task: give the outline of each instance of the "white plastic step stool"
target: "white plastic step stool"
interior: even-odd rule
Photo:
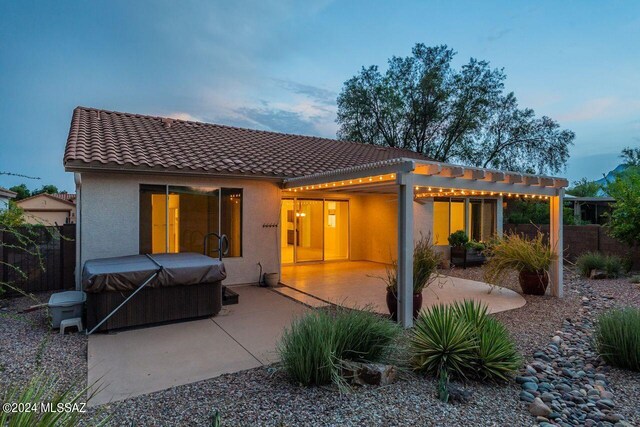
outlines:
[[[78,332],[81,332],[83,329],[82,319],[80,317],[76,317],[76,318],[65,319],[61,321],[60,326],[60,334],[64,335],[65,331],[66,328],[75,326],[76,327]]]

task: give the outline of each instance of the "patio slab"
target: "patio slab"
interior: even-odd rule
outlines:
[[[88,350],[88,384],[96,384],[98,391],[90,405],[98,405],[222,375],[253,368],[276,361],[275,347],[284,327],[289,325],[292,318],[301,314],[309,308],[269,290],[251,286],[242,286],[233,288],[240,296],[240,304],[223,307],[223,312],[214,318],[184,322],[107,334],[94,334],[89,337]]]
[[[375,311],[382,314],[387,314],[385,283],[379,278],[386,276],[385,264],[363,261],[352,261],[285,266],[282,269],[282,283],[327,302],[353,308],[369,306]],[[472,299],[487,304],[490,314],[518,308],[526,305],[526,300],[518,293],[506,288],[495,287],[490,294],[491,287],[486,283],[448,276],[443,276],[436,279],[429,288],[423,291],[423,307],[429,307],[436,304]]]

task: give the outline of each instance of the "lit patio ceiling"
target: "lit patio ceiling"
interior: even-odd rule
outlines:
[[[290,179],[285,180],[283,187],[286,192],[327,192],[395,193],[401,175],[411,175],[415,198],[446,197],[489,196],[546,198],[559,195],[561,189],[568,186],[568,181],[563,178],[462,166],[431,161],[400,158]]]

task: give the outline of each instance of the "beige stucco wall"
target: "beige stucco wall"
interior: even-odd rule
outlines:
[[[23,200],[17,202],[17,205],[25,211],[24,217],[26,222],[30,224],[59,225],[67,223],[68,217],[72,222],[75,218],[76,207],[47,196],[42,195]]]
[[[329,193],[317,194],[303,195],[299,197],[308,197],[349,200],[350,218],[350,259],[356,261],[366,260],[375,262],[388,263],[397,258],[398,230],[398,210],[397,195],[391,194],[373,194],[369,195],[355,194],[342,194],[338,195]],[[421,232],[426,236],[432,234],[433,224],[433,206],[431,202],[423,203],[414,202],[414,235],[417,240]]]
[[[257,282],[259,274],[258,262],[262,263],[265,272],[279,272],[279,247],[277,237],[278,229],[274,227],[263,227],[263,224],[278,223],[280,208],[280,190],[276,184],[268,181],[208,178],[181,177],[162,175],[104,174],[82,173],[81,194],[80,232],[81,236],[80,263],[89,259],[139,254],[139,184],[182,185],[210,187],[243,188],[242,237],[242,257],[224,259],[228,278],[224,281],[225,285]]]

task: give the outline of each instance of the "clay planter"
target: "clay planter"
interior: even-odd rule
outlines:
[[[524,294],[535,295],[544,295],[548,286],[549,280],[548,275],[546,271],[534,272],[522,270],[519,274],[519,282],[522,290]]]
[[[391,291],[387,289],[386,301],[389,312],[393,321],[397,321],[397,299],[395,294]],[[423,299],[422,297],[422,293],[413,294],[413,318],[416,319],[422,306]]]

